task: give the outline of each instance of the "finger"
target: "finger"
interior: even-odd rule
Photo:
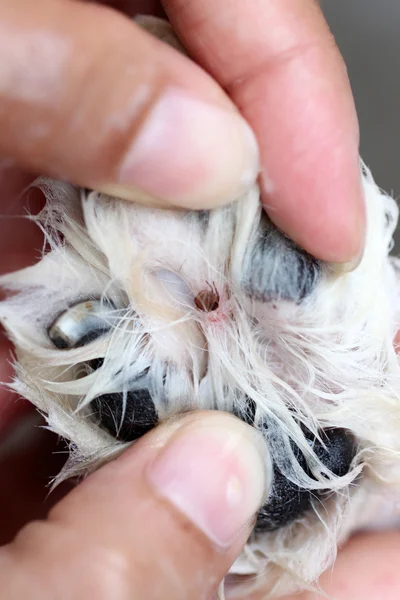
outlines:
[[[2,2],[0,47],[3,65],[0,72],[0,154],[14,160],[22,167],[130,199],[161,205],[173,203],[192,208],[206,208],[232,200],[254,182],[258,170],[258,156],[254,137],[234,106],[214,81],[186,57],[149,35],[123,15],[103,6],[65,0],[40,0],[32,4],[31,0]]]
[[[33,178],[26,175],[12,165],[0,161],[0,186],[1,194],[0,217],[0,275],[34,264],[39,259],[44,240],[40,228],[27,218],[28,213],[33,214],[39,211],[44,200],[33,193],[23,194],[24,190]],[[0,458],[1,456],[1,444],[5,435],[9,434],[11,428],[16,428],[19,420],[33,410],[32,406],[25,400],[10,392],[6,385],[11,382],[13,374],[11,344],[0,329]],[[7,293],[1,289],[0,294],[2,300]]]
[[[30,266],[39,260],[44,241],[44,237],[40,228],[28,216],[40,212],[44,202],[43,194],[37,189],[28,189],[33,178],[11,164],[0,160],[0,275],[22,268]],[[0,293],[0,299],[4,294],[4,289]]]
[[[397,566],[400,559],[400,533],[396,532],[362,535],[355,537],[341,554],[335,566],[334,570],[325,574],[321,583],[326,592],[340,600],[352,600],[359,598],[365,600],[398,600],[400,593],[400,579]],[[319,600],[322,596],[310,595],[308,600]]]
[[[90,597],[94,598],[186,600],[211,598],[218,584],[240,551],[249,534],[253,516],[265,497],[266,484],[263,441],[254,430],[234,417],[217,412],[189,416],[178,422],[167,424],[143,438],[119,458],[88,478],[52,510],[46,523],[32,523],[20,533],[11,545],[3,548],[0,553],[0,565],[2,573],[2,599],[7,600],[28,596],[33,599]]]
[[[328,596],[333,597],[337,600],[397,600],[400,596],[400,579],[398,568],[400,557],[400,532],[365,534],[354,537],[340,554],[333,569],[325,573],[320,582],[321,587]],[[303,596],[299,596],[298,600],[323,600],[327,595],[307,593]]]
[[[321,593],[307,591],[288,596],[282,597],[281,600],[325,600],[330,597],[339,600],[398,600],[400,592],[400,578],[398,572],[398,565],[400,558],[400,532],[391,532],[368,534],[359,534],[352,538],[338,555],[335,565],[324,573],[318,582]],[[254,592],[241,594],[241,586],[246,591],[246,584],[237,583],[233,596],[228,595],[229,598],[240,600],[265,600],[265,592],[260,584]]]
[[[68,481],[57,488],[54,493],[49,494],[49,483],[61,469],[67,456],[65,443],[61,442],[57,436],[44,429],[45,422],[31,406],[32,410],[19,418],[19,422],[4,435],[0,432],[0,479],[1,483],[0,506],[0,545],[10,542],[21,528],[28,522],[38,518],[44,518],[56,501],[61,498],[72,486]]]
[[[261,151],[263,200],[268,213],[275,223],[303,247],[318,257],[334,262],[357,262],[362,251],[365,222],[365,212],[360,183],[358,160],[358,127],[354,105],[345,67],[316,1],[312,0],[255,0],[251,2],[236,0],[189,2],[185,0],[164,0],[165,9],[175,28],[191,53],[229,92],[256,133]]]

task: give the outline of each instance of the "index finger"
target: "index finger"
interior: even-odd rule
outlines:
[[[316,0],[254,0],[250,2],[235,0],[213,1],[164,0],[166,11],[186,46],[197,61],[209,71],[229,93],[255,131],[260,146],[263,171],[262,180],[263,202],[272,220],[306,250],[318,257],[333,262],[357,262],[362,252],[365,223],[365,211],[359,173],[357,116],[344,64]]]

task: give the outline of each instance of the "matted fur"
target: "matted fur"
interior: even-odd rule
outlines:
[[[333,492],[325,501],[315,499],[312,510],[293,523],[271,533],[254,533],[230,573],[246,576],[247,589],[262,587],[268,599],[311,586],[334,560],[337,546],[355,529],[369,521],[379,498],[394,502],[400,486],[400,368],[393,345],[399,324],[399,290],[396,277],[397,261],[388,258],[398,214],[395,201],[377,188],[369,172],[363,167],[363,182],[367,206],[368,226],[365,255],[357,270],[346,275],[325,264],[316,288],[301,301],[255,299],[244,285],[262,214],[257,186],[233,205],[205,213],[151,209],[93,192],[87,193],[63,183],[44,180],[38,182],[48,201],[43,211],[33,219],[43,230],[50,248],[36,266],[1,277],[0,284],[12,293],[0,306],[0,318],[16,348],[16,375],[12,388],[35,404],[45,416],[51,429],[70,441],[71,457],[57,479],[86,474],[121,453],[127,446],[100,428],[89,404],[94,398],[113,391],[126,392],[140,373],[150,392],[161,421],[196,408],[244,412],[249,398],[257,406],[254,426],[264,430],[270,469],[274,461],[289,480],[306,489],[329,489]],[[52,344],[47,331],[58,315],[72,305],[90,298],[101,298],[109,307],[110,332],[84,347],[61,351]],[[348,475],[336,478],[318,459],[304,436],[300,423],[317,436],[319,428],[338,427],[352,431],[359,448]],[[297,267],[283,236],[281,246],[266,251],[262,258],[270,265],[269,276],[275,290],[289,289],[292,284],[291,271]],[[195,297],[211,288],[218,296],[218,308],[209,312],[200,309]],[[307,458],[313,477],[306,474],[293,455],[290,440],[298,446]],[[102,366],[94,371],[91,361],[104,358]]]

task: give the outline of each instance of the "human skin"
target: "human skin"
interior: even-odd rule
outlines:
[[[316,3],[309,0],[254,0],[250,3],[234,0],[211,0],[165,1],[164,8],[189,51],[205,71],[152,39],[114,9],[159,12],[157,2],[113,2],[113,9],[67,0],[0,1],[2,64],[0,71],[0,153],[4,158],[0,173],[2,211],[9,216],[0,220],[0,268],[3,273],[34,261],[42,239],[24,220],[9,218],[25,210],[19,194],[34,172],[64,178],[83,186],[120,190],[124,195],[162,206],[171,204],[171,193],[183,207],[208,207],[231,200],[246,185],[244,173],[256,175],[259,169],[263,204],[276,224],[316,257],[353,267],[362,253],[365,217],[358,176],[358,133],[356,116],[344,65]],[[1,598],[79,598],[89,591],[89,597],[107,598],[119,598],[155,598],[161,586],[163,598],[208,598],[242,546],[250,526],[242,523],[234,542],[221,552],[205,532],[153,483],[147,466],[154,457],[153,432],[118,460],[87,479],[53,509],[48,518],[23,528],[16,539],[0,550]],[[341,552],[333,571],[323,577],[323,589],[339,600],[391,600],[399,597],[400,582],[395,566],[400,557],[400,534],[393,532],[355,537]],[[150,114],[174,117],[177,99],[215,124],[215,109],[225,127],[218,133],[219,149],[232,148],[232,152],[214,154],[215,135],[193,150],[186,173],[180,173],[176,163],[169,163],[169,148],[184,147],[186,154],[193,149],[181,139],[158,140],[155,153],[150,142],[142,143]],[[21,402],[15,403],[3,388],[0,399],[0,435],[4,437],[30,410]],[[23,490],[29,520],[44,513],[29,509],[30,490],[39,507],[44,482],[31,477]],[[11,488],[21,489],[23,461],[10,458],[2,468]],[[240,112],[251,125],[259,147],[259,168],[249,135],[242,140]],[[10,375],[7,342],[2,340],[2,381]],[[202,472],[217,472],[225,464],[212,459]],[[143,175],[154,172],[153,189],[143,189]],[[137,147],[147,150],[145,165],[134,156]],[[301,600],[316,600],[317,596],[308,593],[295,597]],[[230,437],[232,420],[220,424]],[[193,436],[202,421],[200,416],[190,431]],[[183,482],[187,464],[182,462]],[[21,514],[14,532],[23,521]],[[203,197],[198,196],[200,180]]]

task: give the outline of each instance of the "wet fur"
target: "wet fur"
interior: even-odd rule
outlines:
[[[311,586],[335,558],[337,544],[363,523],[374,499],[396,493],[400,485],[400,368],[393,344],[399,323],[398,263],[388,258],[398,214],[395,201],[377,188],[368,170],[362,170],[368,213],[368,228],[365,257],[354,273],[344,274],[327,265],[307,258],[314,272],[306,271],[307,294],[292,285],[304,255],[266,220],[260,208],[257,186],[235,204],[205,214],[151,209],[91,192],[87,193],[63,183],[43,180],[38,183],[49,200],[41,213],[33,218],[44,231],[50,249],[36,266],[2,277],[0,283],[13,294],[0,305],[0,318],[16,348],[16,376],[12,388],[33,402],[46,417],[50,428],[71,442],[71,456],[56,482],[75,475],[84,475],[120,454],[127,446],[101,428],[90,403],[101,394],[121,392],[125,400],[134,380],[141,376],[150,393],[161,421],[192,409],[217,409],[244,414],[251,399],[256,407],[254,426],[269,430],[265,436],[270,468],[277,465],[287,479],[308,490],[330,489],[324,501],[315,499],[312,510],[290,525],[269,533],[254,533],[231,572],[246,575],[248,588],[263,586],[268,598]],[[90,298],[101,298],[115,307],[109,312],[111,330],[88,345],[70,350],[59,350],[52,344],[47,331],[59,314],[71,305]],[[351,431],[357,441],[357,452],[349,474],[336,478],[318,459],[304,436],[303,426],[318,436],[319,428],[338,427]],[[268,265],[267,274],[251,275],[264,227],[270,227],[277,243],[264,245],[258,264]],[[195,299],[210,288],[218,294],[218,306],[209,312],[199,308]],[[293,443],[305,454],[312,477],[302,469],[292,450]],[[91,368],[97,358],[103,361],[101,368]]]

